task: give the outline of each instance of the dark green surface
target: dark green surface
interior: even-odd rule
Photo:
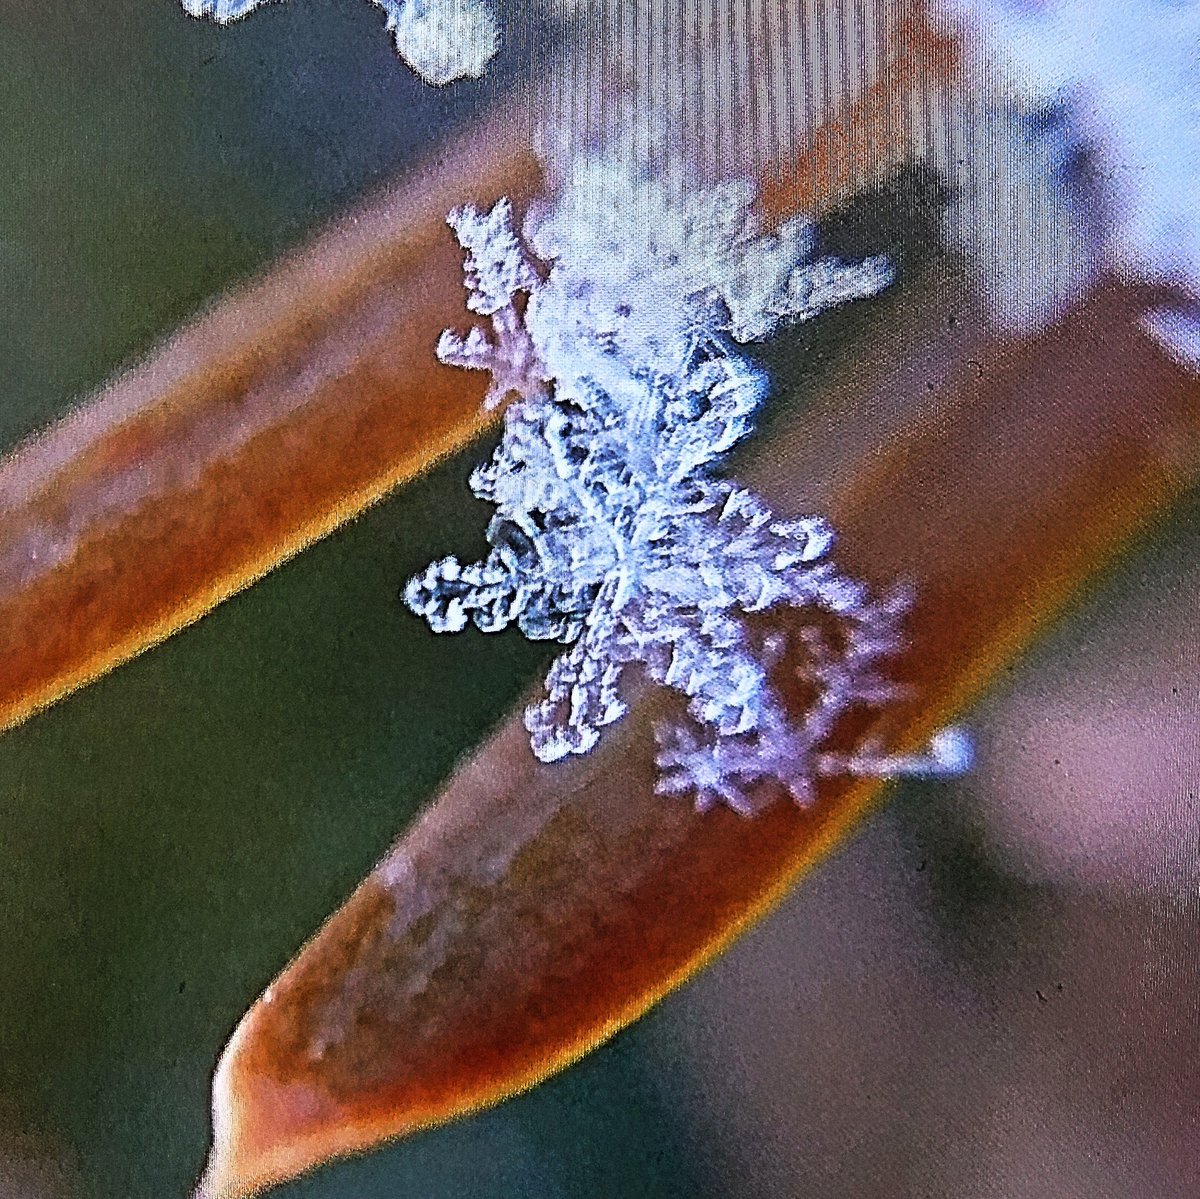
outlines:
[[[185,17],[175,0],[48,0],[37,5],[6,5],[0,19],[0,350],[5,386],[0,415],[0,445],[11,444],[130,361],[235,280],[251,274],[345,204],[423,153],[486,105],[516,67],[510,55],[493,78],[439,91],[425,87],[397,61],[383,32],[381,13],[367,4],[314,0],[268,5],[252,19],[224,29]]]

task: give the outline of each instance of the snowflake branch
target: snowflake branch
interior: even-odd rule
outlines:
[[[442,335],[440,360],[492,373],[487,407],[514,395],[494,459],[472,475],[472,490],[497,508],[485,562],[464,567],[448,557],[408,584],[406,602],[437,631],[497,631],[514,622],[527,636],[573,644],[548,672],[545,698],[525,713],[534,754],[546,762],[589,752],[626,707],[619,694],[627,667],[686,698],[686,725],[660,729],[661,793],[689,793],[701,811],[720,803],[751,814],[767,781],[781,781],[796,802],[809,803],[813,779],[836,763],[821,747],[851,708],[887,702],[880,662],[897,647],[895,601],[875,602],[830,562],[833,530],[821,517],[780,520],[752,493],[719,477],[726,455],[749,434],[767,382],[733,344],[883,288],[891,279],[890,266],[878,258],[851,265],[815,256],[811,227],[797,219],[766,235],[754,215],[752,188],[740,182],[690,190],[680,172],[657,173],[612,151],[577,161],[555,203],[526,224],[526,238],[547,264],[538,270],[515,231],[511,205],[504,199],[487,213],[465,206],[448,218],[464,251],[468,307],[491,321],[491,330]],[[789,717],[746,616],[784,607],[801,614],[811,706],[798,722]],[[864,751],[845,766],[897,771],[911,763]],[[821,640],[821,625],[839,626],[837,641]]]

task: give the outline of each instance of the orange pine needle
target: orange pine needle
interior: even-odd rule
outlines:
[[[463,302],[460,255],[443,221],[448,208],[468,200],[481,204],[507,193],[518,205],[536,189],[541,174],[521,134],[529,116],[516,110],[488,125],[409,184],[342,223],[260,284],[230,299],[137,369],[0,464],[0,731],[164,639],[482,431],[482,378],[437,364],[432,351],[441,328],[470,323]],[[855,188],[880,179],[911,153],[914,96],[927,108],[956,69],[953,50],[916,16],[902,23],[877,84],[814,133],[810,147],[763,187],[768,215],[825,211]]]
[[[469,324],[461,283],[461,257],[443,221],[455,203],[531,195],[541,177],[536,162],[511,131],[521,123],[497,121],[428,173],[339,225],[307,251],[170,342],[157,356],[0,464],[0,730],[178,630],[480,432],[482,378],[437,363],[432,352],[442,327]]]
[[[214,1086],[215,1143],[200,1194],[209,1199],[232,1199],[344,1154],[502,1099],[570,1062],[630,1021],[718,952],[847,832],[881,790],[878,782],[830,783],[809,811],[782,802],[754,820],[721,809],[697,816],[687,803],[654,795],[650,718],[660,701],[652,695],[587,759],[550,767],[536,763],[516,719],[456,775],[442,795],[247,1014],[223,1055]],[[917,742],[971,697],[1128,538],[1194,479],[1200,455],[1200,384],[1169,361],[1136,324],[1143,296],[1112,284],[1062,325],[1025,344],[983,344],[977,329],[906,331],[908,382],[923,389],[928,340],[956,342],[946,361],[963,363],[963,338],[982,347],[933,393],[921,419],[903,437],[882,436],[839,470],[832,511],[849,568],[878,582],[911,578],[919,596],[899,674],[913,689],[889,726],[898,744]],[[807,419],[772,447],[753,481],[786,512],[814,431]],[[872,368],[849,369],[858,412],[886,407],[898,372],[885,353]]]

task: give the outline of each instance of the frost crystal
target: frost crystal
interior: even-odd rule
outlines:
[[[569,158],[557,201],[529,229],[531,245],[540,257],[555,264],[559,285],[569,282],[578,294],[561,298],[584,306],[571,323],[599,320],[609,332],[632,292],[639,308],[636,319],[624,314],[619,325],[627,356],[645,345],[645,334],[659,329],[665,312],[683,306],[689,318],[744,342],[764,338],[785,322],[807,320],[840,303],[875,294],[892,281],[890,265],[882,255],[852,265],[814,256],[814,227],[804,218],[791,219],[770,234],[763,230],[754,207],[754,187],[746,180],[730,180],[700,191],[679,164],[654,169],[648,162],[657,148],[619,143],[601,153]]]
[[[373,0],[387,15],[386,27],[392,34],[398,53],[426,82],[440,86],[465,77],[478,78],[498,48],[498,25],[487,0]],[[261,5],[266,0],[181,0],[185,11],[195,17],[209,17],[223,24],[238,19]]]
[[[376,0],[388,14],[387,28],[391,31],[399,54],[424,80],[435,85],[444,85],[457,79],[480,77],[497,50],[498,34],[496,20],[490,9],[480,0],[408,0],[405,4],[391,0]]]
[[[756,495],[717,474],[729,451],[749,433],[767,381],[729,342],[763,335],[784,320],[801,320],[849,298],[873,294],[891,278],[883,261],[849,264],[813,257],[813,232],[799,221],[766,235],[753,218],[751,188],[738,182],[693,195],[677,179],[600,160],[578,163],[556,205],[526,225],[525,236],[546,266],[539,270],[518,238],[506,200],[487,213],[464,207],[449,218],[465,251],[470,308],[491,319],[492,333],[444,334],[438,352],[443,361],[491,372],[490,405],[511,396],[498,449],[470,478],[473,493],[495,506],[486,560],[464,566],[453,556],[434,563],[406,586],[406,602],[438,632],[516,627],[526,636],[570,645],[548,671],[545,698],[525,713],[534,753],[546,762],[591,750],[603,729],[626,712],[625,671],[632,666],[687,699],[686,716],[660,731],[660,793],[687,793],[701,810],[720,802],[748,815],[768,799],[763,782],[781,783],[798,803],[810,801],[813,778],[822,773],[900,773],[943,769],[942,757],[834,756],[826,742],[850,709],[883,703],[892,693],[877,668],[897,646],[898,601],[876,602],[831,563],[832,529],[820,518],[778,519]],[[793,636],[764,632],[756,614],[787,609]],[[783,695],[799,690],[807,711],[794,719]],[[802,679],[781,679],[785,660],[802,663]]]
[[[208,17],[220,23],[226,23],[242,17],[261,4],[264,0],[182,0],[183,9],[192,17]]]

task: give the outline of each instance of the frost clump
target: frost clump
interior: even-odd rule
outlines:
[[[497,20],[487,0],[373,0],[387,15],[386,27],[392,34],[398,53],[422,79],[434,85],[443,85],[458,79],[480,77],[497,50],[499,38]],[[222,24],[243,17],[266,0],[181,0],[185,11],[195,17],[210,17]]]
[[[832,530],[822,518],[779,519],[757,495],[718,474],[728,453],[750,432],[767,380],[733,345],[883,287],[892,276],[882,259],[850,264],[813,256],[813,232],[802,220],[766,234],[754,216],[750,186],[731,182],[697,194],[678,173],[655,172],[601,157],[576,163],[555,203],[530,219],[524,233],[541,264],[521,244],[506,200],[487,212],[462,207],[449,218],[465,251],[470,308],[491,321],[491,332],[445,333],[438,348],[443,362],[490,371],[489,405],[510,398],[499,448],[470,478],[473,493],[495,506],[486,560],[463,565],[453,556],[434,563],[406,586],[406,602],[437,631],[520,629],[525,636],[569,645],[548,671],[545,698],[525,713],[533,751],[544,762],[587,752],[627,709],[626,672],[631,666],[686,698],[686,715],[659,729],[659,792],[687,794],[701,810],[722,803],[750,815],[782,784],[797,803],[807,803],[818,774],[952,769],[951,754],[894,758],[864,749],[852,757],[830,753],[825,742],[850,709],[883,703],[893,694],[878,666],[898,645],[899,600],[877,601],[831,562]],[[790,633],[766,631],[757,614],[788,609]],[[798,690],[805,697],[799,717],[783,695]],[[803,676],[788,681],[785,661]]]
[[[1179,360],[1200,370],[1200,213],[1196,201],[1196,162],[1200,152],[1200,4],[1195,0],[942,0],[945,9],[969,22],[1011,86],[1025,99],[1065,112],[1067,128],[1091,150],[1109,209],[1104,251],[1109,261],[1128,273],[1181,288],[1189,308],[1156,310],[1147,317],[1147,326]]]
[[[182,0],[183,9],[193,17],[209,17],[220,23],[226,23],[246,15],[260,4],[264,0]]]
[[[619,316],[627,355],[642,347],[644,329],[657,329],[672,312],[743,342],[763,339],[785,322],[807,320],[843,302],[875,294],[892,281],[889,261],[880,255],[852,265],[815,255],[812,222],[797,216],[772,233],[764,232],[754,210],[755,189],[748,180],[731,180],[699,190],[680,163],[655,169],[647,160],[665,151],[619,140],[603,152],[570,157],[556,201],[536,216],[528,234],[535,252],[556,266],[551,282],[560,292],[570,283],[578,294],[555,298],[555,307],[584,298],[583,312],[572,304],[572,318],[601,321],[609,328],[623,307],[622,292],[637,295],[637,314]]]
[[[387,27],[392,32],[398,52],[419,76],[433,85],[443,85],[458,79],[480,77],[497,50],[498,32],[494,14],[481,0],[409,0],[405,4],[387,3],[382,5],[388,13]]]

